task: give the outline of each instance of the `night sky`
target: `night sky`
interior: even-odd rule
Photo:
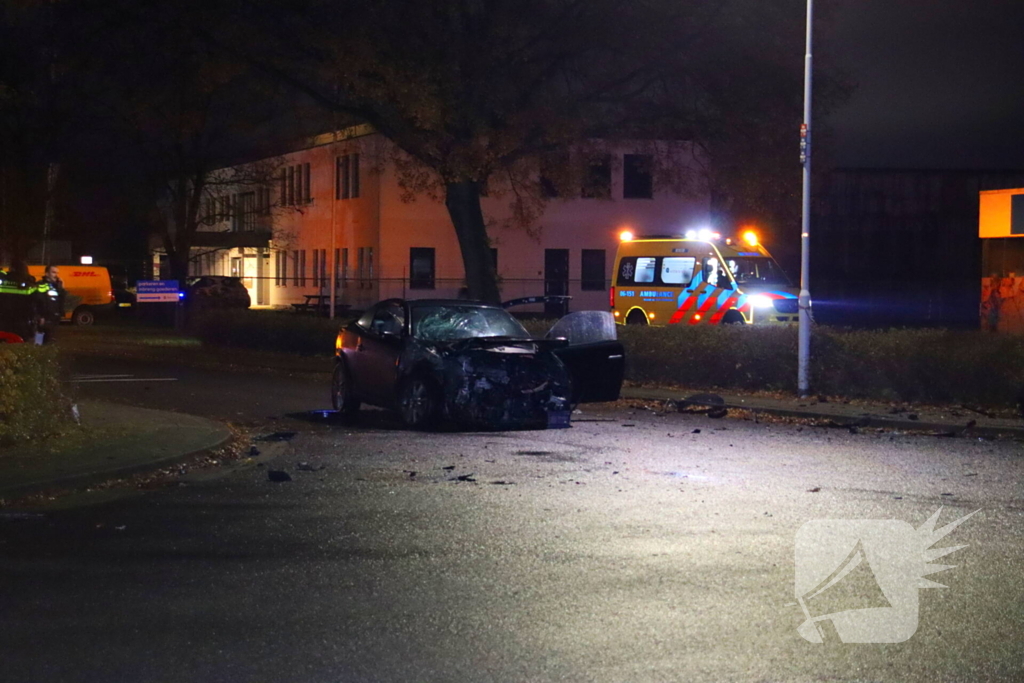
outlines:
[[[853,97],[832,119],[838,137],[834,160],[838,166],[908,168],[1024,168],[1024,0],[816,0],[816,7],[837,3],[837,43],[829,48],[858,85]]]

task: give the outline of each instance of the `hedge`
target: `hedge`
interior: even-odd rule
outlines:
[[[907,329],[859,331],[816,326],[812,332],[811,369],[812,389],[818,394],[855,398],[942,403],[965,403],[998,406],[1015,406],[1024,396],[1024,338],[983,332]],[[620,336],[627,350],[627,378],[641,382],[678,383],[688,386],[727,389],[796,391],[797,365],[797,331],[795,327],[710,326],[706,327],[620,327]]]
[[[62,387],[60,368],[56,349],[50,346],[42,347],[26,344],[8,345],[0,345],[0,445],[7,445],[32,439],[46,438],[65,433],[73,427],[71,404]]]
[[[205,344],[210,345],[311,355],[333,355],[337,333],[348,320],[324,318],[285,311],[221,310],[204,312],[191,323],[192,332]]]

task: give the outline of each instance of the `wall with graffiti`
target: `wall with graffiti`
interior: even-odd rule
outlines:
[[[981,330],[1024,334],[1024,276],[1011,275],[1007,277],[992,277],[982,278],[980,313]]]

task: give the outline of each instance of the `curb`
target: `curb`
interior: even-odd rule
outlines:
[[[185,453],[166,457],[159,460],[116,467],[87,473],[70,475],[53,479],[42,480],[0,489],[0,498],[19,498],[53,489],[73,489],[82,488],[114,479],[127,477],[149,471],[153,471],[168,467],[211,452],[236,440],[237,436],[229,431],[228,435],[216,443]]]
[[[674,401],[678,407],[693,406],[732,409],[779,416],[807,419],[826,420],[833,424],[827,426],[842,428],[867,427],[891,429],[918,432],[936,432],[935,436],[962,437],[982,437],[993,438],[1009,436],[1024,440],[1024,427],[965,426],[967,425],[883,417],[875,415],[845,416],[803,409],[750,405],[725,399],[709,400],[707,393],[694,395],[690,398],[667,398],[663,396],[643,396],[642,391],[622,396],[623,399],[658,401]]]

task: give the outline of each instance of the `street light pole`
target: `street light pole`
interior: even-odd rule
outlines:
[[[801,397],[806,397],[809,393],[809,376],[811,301],[809,289],[809,260],[811,185],[811,170],[812,54],[813,0],[807,0],[805,72],[804,77],[804,107],[803,124],[801,128],[801,163],[803,167],[802,192],[801,249],[801,269],[799,301],[798,360],[798,392]]]

